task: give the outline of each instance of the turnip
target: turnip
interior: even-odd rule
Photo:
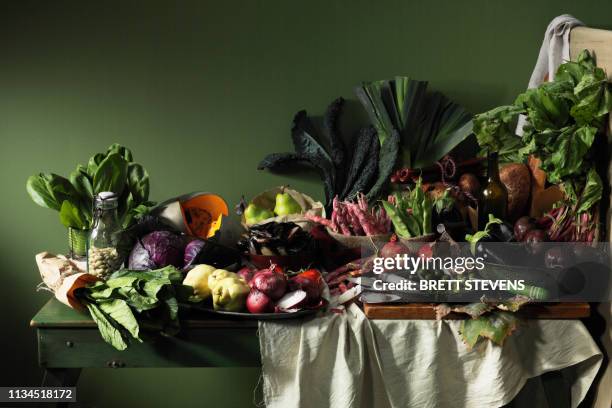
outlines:
[[[297,290],[286,293],[278,302],[276,306],[279,311],[284,312],[291,311],[297,309],[305,304],[307,300],[307,293],[302,290]]]
[[[287,289],[287,282],[284,275],[270,270],[263,270],[258,272],[257,272],[251,281],[250,286],[264,293],[273,300],[276,300],[282,297],[285,293]]]
[[[256,289],[251,289],[246,301],[246,306],[249,312],[254,314],[261,313],[272,313],[275,309],[274,302],[267,295],[260,291]]]

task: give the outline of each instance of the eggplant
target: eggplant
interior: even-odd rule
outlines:
[[[513,226],[508,223],[504,222],[500,224],[495,224],[490,228],[489,232],[490,238],[492,242],[513,242],[514,240]]]
[[[526,253],[523,247],[520,245],[513,243],[502,244],[491,237],[483,237],[476,245],[476,257],[480,257],[484,258],[485,262],[490,263],[502,264],[507,265],[520,266],[524,264],[526,260]]]

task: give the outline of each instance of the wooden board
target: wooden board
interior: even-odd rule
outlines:
[[[408,304],[392,303],[385,304],[364,304],[364,312],[369,319],[394,319],[433,320],[436,318],[435,309],[436,304],[428,303],[412,303]],[[529,319],[578,319],[590,316],[590,307],[588,303],[539,303],[525,305],[518,313],[523,317]],[[453,320],[460,319],[464,319],[468,316],[464,314],[451,313],[445,319]]]

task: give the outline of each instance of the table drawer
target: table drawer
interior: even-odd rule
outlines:
[[[37,332],[39,351],[39,363],[41,367],[81,368],[104,367],[120,368],[137,367],[260,367],[259,343],[255,328],[236,328],[219,330],[214,328],[186,330],[176,337],[167,337],[159,335],[148,336],[143,343],[132,342],[127,350],[119,351],[104,342],[96,329],[56,329],[38,328]]]

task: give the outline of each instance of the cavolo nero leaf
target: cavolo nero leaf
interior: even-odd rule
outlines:
[[[346,199],[354,196],[359,192],[364,193],[370,200],[377,199],[393,169],[399,146],[398,140],[393,133],[389,143],[384,143],[382,149],[375,137],[382,134],[373,128],[366,128],[359,133],[358,140],[347,148],[338,130],[338,119],[343,103],[340,97],[329,106],[325,115],[322,132],[326,142],[322,144],[317,139],[314,127],[304,110],[295,115],[291,133],[295,152],[269,154],[258,164],[258,169],[280,170],[291,167],[298,168],[305,165],[318,171],[324,184],[326,201],[326,207],[330,209],[333,198]]]
[[[327,140],[330,151],[330,156],[337,170],[344,169],[346,162],[346,158],[347,154],[344,143],[339,131],[339,118],[344,102],[343,98],[339,97],[330,104],[327,109],[324,117],[323,126],[323,134]]]
[[[377,139],[376,132],[373,127],[367,127],[361,129],[359,137],[353,150],[354,152],[344,189],[340,197],[344,199],[353,199],[359,192],[369,191],[375,181],[379,163],[379,143]]]
[[[400,138],[397,131],[393,131],[385,140],[380,149],[378,163],[378,173],[376,181],[370,190],[366,195],[367,199],[371,201],[379,197],[380,193],[387,184],[397,161],[400,143]]]

